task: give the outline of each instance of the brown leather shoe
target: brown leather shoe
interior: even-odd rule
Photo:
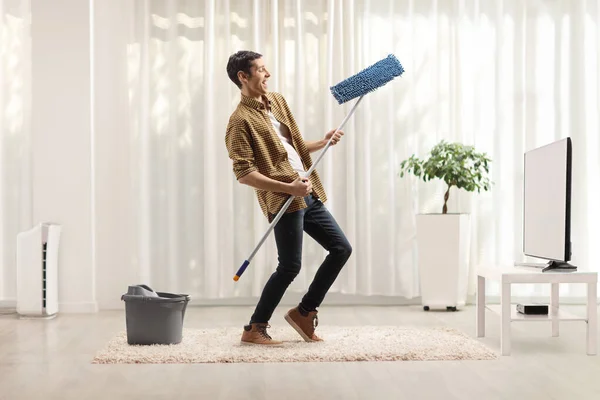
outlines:
[[[252,323],[254,324],[244,326],[244,331],[241,338],[241,343],[245,345],[259,345],[278,346],[284,343],[280,341],[273,340],[266,330],[271,326],[265,323]]]
[[[284,318],[301,336],[306,342],[312,342],[323,341],[315,333],[315,329],[318,325],[317,311],[310,311],[307,316],[303,316],[297,306],[287,312]]]

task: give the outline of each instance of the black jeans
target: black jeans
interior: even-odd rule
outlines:
[[[308,207],[298,211],[284,214],[277,224],[274,229],[275,238],[278,251],[278,267],[267,282],[264,288],[259,301],[249,323],[267,323],[288,287],[298,274],[301,268],[303,235],[304,231],[326,249],[329,253],[318,269],[313,281],[309,287],[300,304],[304,310],[313,311],[319,306],[351,254],[352,250],[351,246],[338,224],[322,202],[310,195],[305,198]]]

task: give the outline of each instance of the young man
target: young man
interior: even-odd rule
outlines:
[[[227,66],[228,77],[241,89],[241,101],[230,117],[226,132],[225,140],[229,156],[233,162],[233,171],[239,182],[254,188],[262,211],[271,223],[290,195],[295,196],[293,202],[274,228],[279,264],[267,282],[248,325],[245,325],[241,340],[243,344],[278,345],[282,343],[271,338],[267,332],[272,314],[290,284],[298,274],[301,267],[303,234],[304,230],[329,252],[316,274],[307,292],[298,306],[289,310],[285,316],[286,321],[308,342],[322,341],[314,332],[318,323],[317,309],[351,254],[352,248],[339,226],[323,204],[326,200],[326,194],[315,169],[309,178],[305,176],[312,163],[310,153],[322,149],[331,137],[333,145],[337,144],[343,134],[342,130],[334,134],[335,129],[325,134],[324,139],[312,142],[304,140],[285,99],[281,94],[267,91],[269,75],[261,54],[249,51],[240,51],[230,56]]]

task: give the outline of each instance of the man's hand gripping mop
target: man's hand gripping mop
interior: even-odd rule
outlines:
[[[385,58],[365,69],[352,77],[348,78],[334,86],[330,87],[331,92],[340,105],[357,97],[359,98],[354,105],[349,113],[331,137],[319,155],[317,159],[306,173],[306,177],[310,176],[330,146],[333,137],[337,131],[341,130],[355,110],[365,95],[383,86],[398,76],[402,75],[404,69],[396,57],[392,53]],[[233,279],[237,282],[245,270],[274,227],[288,208],[295,196],[290,196],[270,225],[268,229],[248,258],[244,262],[239,269]]]

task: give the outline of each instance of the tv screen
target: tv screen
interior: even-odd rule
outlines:
[[[571,259],[570,238],[571,198],[571,179],[572,147],[570,138],[565,138],[529,151],[524,154],[524,199],[523,222],[523,251],[525,255],[550,260],[566,262]]]

